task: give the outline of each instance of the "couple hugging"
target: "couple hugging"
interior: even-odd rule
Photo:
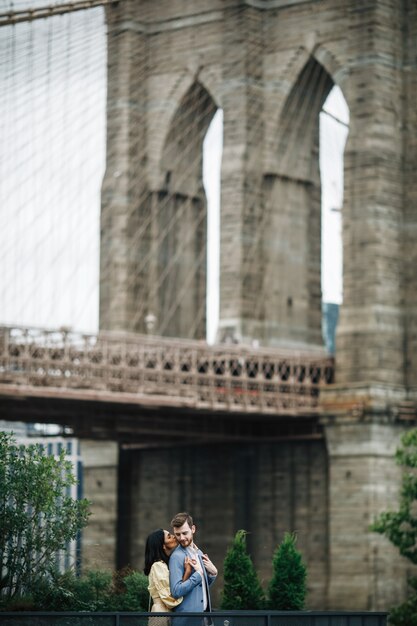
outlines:
[[[173,610],[177,612],[196,612],[211,611],[209,587],[214,581],[217,575],[217,569],[206,554],[202,553],[194,543],[194,534],[196,529],[191,516],[185,512],[176,514],[171,522],[173,534],[166,530],[158,529],[148,536],[145,549],[145,565],[144,572],[149,578],[149,592],[153,602],[152,612],[167,612]]]

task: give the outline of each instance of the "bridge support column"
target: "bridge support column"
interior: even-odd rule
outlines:
[[[381,385],[377,387],[334,387],[324,391],[322,401],[325,416],[324,422],[329,460],[329,580],[327,608],[333,610],[354,606],[356,610],[383,610],[405,599],[407,584],[407,563],[399,554],[397,549],[384,537],[369,530],[370,525],[381,512],[397,509],[402,470],[395,464],[394,455],[404,428],[398,419],[398,397],[396,406],[393,401],[394,392]],[[386,399],[391,391],[391,402]]]
[[[84,530],[82,536],[82,567],[83,571],[90,569],[116,569],[116,536],[117,514],[117,487],[118,465],[118,444],[113,442],[82,440],[81,447],[81,454],[83,461],[83,474],[84,496],[92,502],[90,508],[91,514],[88,525]]]

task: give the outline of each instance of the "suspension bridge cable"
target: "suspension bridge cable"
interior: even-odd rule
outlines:
[[[101,247],[100,278],[102,293],[109,289],[126,297],[129,330],[145,332],[148,313],[157,315],[157,332],[203,339],[206,312],[207,203],[202,177],[202,143],[216,110],[225,103],[215,102],[198,73],[179,98],[178,94],[191,73],[180,66],[170,75],[167,51],[161,42],[165,24],[153,22],[146,9],[141,16],[146,42],[138,53],[137,39],[126,37],[117,73],[109,66],[110,75],[116,82],[127,67],[131,77],[125,93],[113,94],[110,84],[107,102],[107,168],[106,172],[106,78],[107,44],[114,46],[122,32],[112,25],[114,36],[107,40],[104,7],[118,4],[109,0],[87,0],[0,13],[0,22],[0,221],[8,235],[0,234],[0,263],[3,278],[0,287],[1,322],[49,324],[44,321],[55,317],[63,325],[94,329],[98,323],[99,256]],[[236,193],[236,248],[231,247],[231,222],[222,222],[223,270],[233,260],[241,273],[235,287],[243,301],[242,315],[258,325],[259,339],[269,341],[261,327],[283,327],[291,322],[286,305],[292,298],[308,302],[309,286],[298,281],[318,280],[316,264],[321,263],[312,243],[319,233],[318,116],[332,83],[321,65],[310,58],[296,70],[298,50],[278,82],[269,85],[255,63],[266,47],[257,29],[247,27],[243,7],[235,11],[237,33],[243,32],[249,48],[237,44],[228,64],[229,79],[221,78],[225,101],[233,89],[242,90],[242,115],[225,107],[226,146],[223,155],[223,182],[228,194]],[[268,121],[261,110],[266,104],[259,94],[267,87],[277,103],[273,127],[277,129],[274,141],[268,136]],[[240,177],[233,191],[226,177],[236,159],[241,161]],[[117,294],[105,300],[109,319],[116,318],[121,305]],[[164,96],[153,88],[160,67],[166,68]],[[266,143],[274,144],[272,169],[263,166]],[[311,269],[300,273],[297,266],[302,262],[311,263]],[[198,47],[197,36],[191,35],[187,45]],[[163,135],[156,121],[159,114],[163,122]],[[250,68],[247,84],[242,79]],[[245,144],[246,154],[238,154]]]

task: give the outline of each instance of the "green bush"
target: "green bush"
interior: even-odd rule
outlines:
[[[77,577],[73,571],[68,571],[63,574],[55,572],[32,581],[32,586],[25,595],[16,596],[12,599],[0,605],[1,610],[76,611],[125,611],[140,612],[148,610],[148,579],[143,573],[127,568],[113,573],[108,571],[94,570],[88,571],[81,577]]]
[[[397,463],[404,468],[400,498],[399,511],[391,511],[382,513],[369,528],[373,531],[385,535],[398,549],[401,555],[407,558],[415,565],[417,564],[417,470],[417,429],[411,429],[404,434],[401,439],[402,446],[397,449],[395,457]],[[412,578],[409,583],[410,591],[408,600],[402,604],[391,609],[389,621],[394,626],[415,626],[417,622],[417,578]]]
[[[75,602],[75,597],[74,590],[76,583],[76,577],[72,570],[62,574],[58,572],[53,571],[47,576],[40,576],[33,581],[29,591],[31,595],[35,610],[68,611],[72,610]]]
[[[144,612],[148,611],[149,596],[148,587],[148,578],[141,572],[133,571],[124,577],[124,581],[125,589],[124,593],[119,594],[119,608],[116,610],[125,611],[133,611]]]
[[[17,612],[30,611],[34,611],[38,610],[33,600],[32,596],[28,595],[29,596],[24,595],[20,596],[15,596],[13,599],[5,601],[0,599],[0,611],[10,611]]]
[[[407,601],[396,607],[391,609],[388,622],[394,626],[416,626],[417,622],[417,578],[413,578],[409,581],[410,589],[412,590],[409,598]]]
[[[77,580],[74,587],[74,610],[104,611],[109,610],[113,610],[111,601],[112,595],[112,572],[96,570],[90,570],[82,577]]]
[[[246,531],[240,529],[236,534],[233,542],[226,554],[224,562],[224,588],[222,594],[221,609],[226,610],[258,610],[263,608],[264,602],[264,594],[259,581],[258,576],[246,548]]]
[[[271,610],[302,610],[305,604],[306,588],[306,567],[302,560],[301,554],[296,548],[296,537],[295,533],[285,533],[283,540],[275,552],[273,559],[273,573],[272,578],[268,587],[268,605]]]

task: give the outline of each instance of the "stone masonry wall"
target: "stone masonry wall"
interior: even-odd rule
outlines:
[[[248,547],[263,584],[267,585],[272,573],[272,555],[286,531],[297,531],[298,545],[308,566],[308,608],[319,609],[325,607],[327,576],[327,463],[323,440],[304,442],[289,442],[265,445],[217,445],[173,448],[169,450],[130,451],[131,475],[130,479],[131,525],[130,547],[131,565],[142,568],[146,536],[157,527],[168,528],[172,515],[181,510],[187,510],[193,515],[197,528],[196,543],[209,554],[219,568],[220,576],[213,589],[215,606],[219,606],[223,577],[223,559],[237,529],[248,530]]]
[[[290,343],[307,346],[320,344],[320,221],[317,140],[306,144],[306,138],[317,138],[318,110],[333,83],[342,89],[352,115],[345,157],[345,200],[343,210],[344,267],[344,298],[337,339],[339,381],[372,380],[404,384],[404,365],[411,368],[409,380],[414,380],[414,359],[404,360],[404,296],[407,303],[408,339],[414,337],[412,309],[412,266],[403,256],[414,249],[415,229],[408,229],[403,247],[403,201],[407,198],[407,224],[412,225],[412,189],[415,71],[412,51],[415,13],[411,2],[368,0],[358,3],[351,0],[293,1],[276,0],[237,2],[150,2],[145,0],[109,7],[109,98],[107,171],[103,188],[101,296],[101,327],[144,330],[148,299],[164,271],[158,264],[158,231],[143,233],[143,224],[149,214],[149,190],[165,192],[166,163],[164,159],[167,139],[179,129],[184,98],[198,85],[224,113],[224,146],[222,166],[220,333],[228,331],[244,341],[258,340],[269,345]],[[200,277],[189,287],[198,293],[197,301],[186,291],[195,318],[205,306]],[[202,182],[199,174],[190,169],[186,186],[190,193]],[[190,328],[190,323],[173,323],[170,333]],[[406,145],[409,176],[402,173]],[[300,96],[288,107],[301,79]],[[177,317],[187,316],[178,300]],[[286,214],[288,222],[283,231],[278,226]],[[194,263],[185,257],[177,267]],[[282,143],[284,130],[289,132],[287,144]],[[177,279],[173,266],[170,283]],[[278,191],[271,195],[271,180]]]
[[[358,610],[386,610],[406,599],[407,574],[411,573],[411,564],[398,556],[398,552],[386,538],[370,531],[369,526],[380,512],[397,509],[401,471],[392,458],[404,428],[378,424],[356,424],[349,420],[331,420],[326,429],[328,450],[330,458],[329,493],[330,508],[329,513],[329,610],[339,610],[347,606],[353,608],[352,597]]]
[[[417,178],[415,174],[417,158],[417,110],[415,104],[417,93],[417,7],[415,2],[409,1],[405,3],[407,14],[404,23],[404,55],[406,79],[404,81],[404,113],[405,117],[403,126],[405,151],[404,158],[404,182],[405,186],[404,211],[404,272],[403,279],[406,323],[406,366],[407,378],[406,383],[414,392],[414,400],[417,396],[415,390],[417,383],[417,274],[416,270],[417,262],[417,247],[416,243],[417,223]]]
[[[337,338],[338,366],[338,382],[373,380],[404,385],[403,316],[401,293],[401,280],[403,256],[401,237],[401,225],[403,217],[403,136],[400,120],[402,115],[403,79],[407,80],[402,67],[403,45],[403,5],[393,0],[389,2],[352,3],[346,15],[349,35],[346,42],[350,73],[345,92],[351,114],[350,131],[345,153],[345,195],[343,215],[344,297]]]
[[[117,485],[118,463],[118,447],[116,443],[87,440],[81,440],[81,453],[83,465],[83,476],[84,496],[92,502],[90,508],[91,514],[88,525],[82,532],[82,567],[84,571],[91,569],[108,569],[112,571],[116,565],[117,519]]]
[[[235,530],[245,524],[253,530],[249,545],[265,580],[268,575],[268,556],[284,525],[300,531],[299,542],[313,571],[310,600],[312,607],[348,609],[385,608],[405,594],[405,566],[385,542],[369,533],[369,523],[378,512],[395,502],[399,478],[392,459],[402,408],[407,404],[409,417],[416,417],[416,214],[416,7],[412,0],[226,0],[167,1],[128,0],[108,7],[109,43],[108,155],[103,187],[100,326],[108,329],[143,330],[145,314],[160,282],[163,255],[169,255],[152,226],[144,227],[154,200],[169,192],[167,158],[174,143],[167,142],[187,119],[183,111],[191,93],[198,93],[208,105],[207,125],[216,106],[224,112],[224,144],[221,179],[220,330],[246,342],[307,348],[320,344],[320,183],[318,169],[318,113],[331,86],[339,85],[350,109],[350,130],[345,152],[345,191],[343,213],[344,296],[336,343],[336,384],[322,404],[328,458],[319,443],[281,444],[264,448],[248,447],[188,448],[130,453],[129,552],[136,566],[142,563],[144,537],[156,525],[166,524],[177,509],[190,508],[197,519],[205,549],[220,561]],[[199,159],[180,182],[182,198],[167,207],[175,215],[175,207],[195,199],[200,185]],[[188,296],[196,312],[204,309],[203,272]],[[178,306],[171,332],[189,333],[190,323]],[[190,143],[196,149],[204,133],[200,126]],[[204,336],[202,315],[197,334]]]

